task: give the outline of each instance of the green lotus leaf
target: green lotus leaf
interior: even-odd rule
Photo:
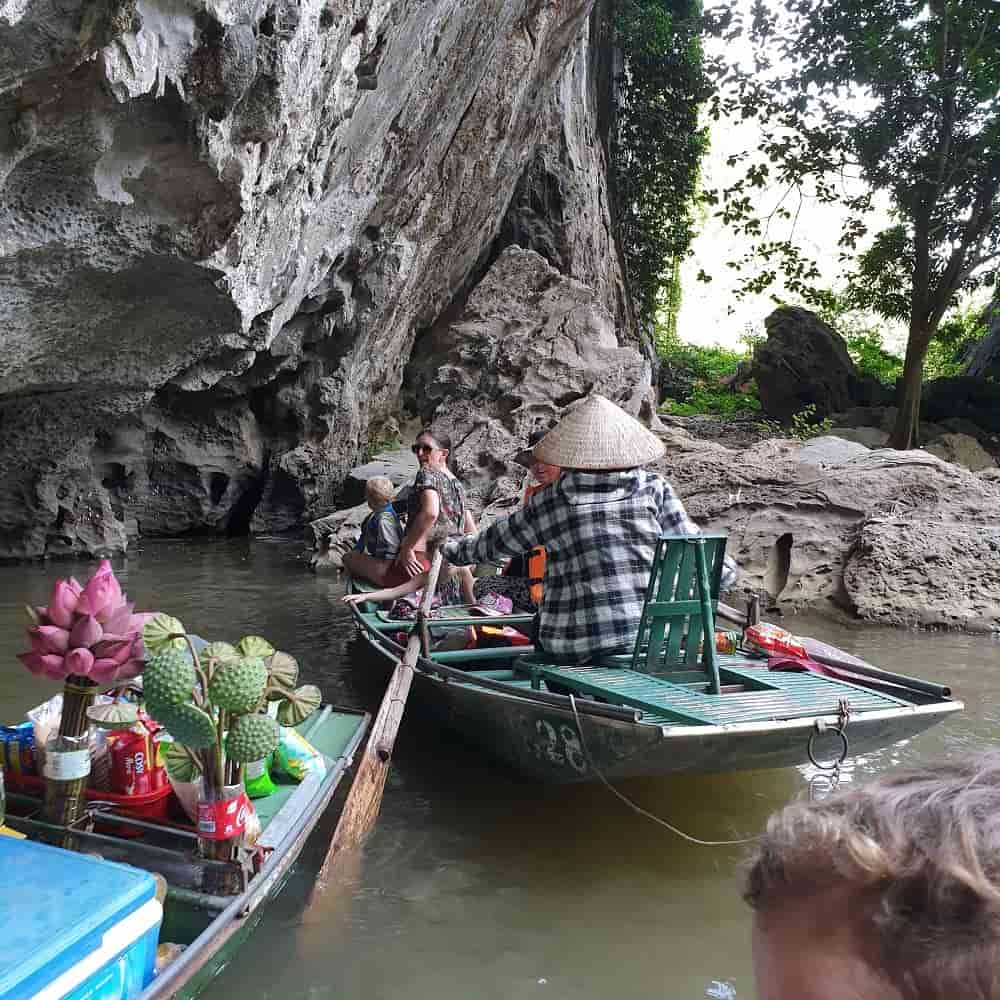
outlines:
[[[277,715],[278,721],[284,726],[296,726],[309,717],[320,705],[322,701],[322,695],[320,689],[313,685],[305,685],[289,693],[283,701],[278,706]]]
[[[131,728],[138,720],[138,707],[130,702],[113,702],[93,706],[87,709],[86,715],[89,721],[99,728],[111,730]]]
[[[293,690],[298,680],[299,668],[297,661],[290,655],[282,651],[276,651],[267,662],[269,671],[269,681],[271,685],[282,689],[282,692],[272,692],[269,696],[269,700],[277,700],[285,697],[285,692]]]
[[[243,656],[248,657],[257,657],[265,659],[271,656],[275,651],[274,647],[266,640],[259,636],[247,636],[240,640],[236,647],[238,652]]]
[[[185,628],[179,620],[163,613],[158,613],[143,626],[142,639],[148,656],[153,655],[166,649],[184,650],[188,648],[184,638],[170,638],[178,634],[185,635]]]
[[[200,651],[199,656],[202,662],[205,663],[211,659],[220,663],[235,659],[240,655],[232,645],[225,642],[217,641],[208,644]]]
[[[176,740],[191,749],[202,749],[212,746],[216,740],[216,730],[213,718],[201,708],[189,703],[179,705],[169,705],[159,706],[159,712],[152,717],[163,725]]]
[[[192,782],[200,775],[200,770],[193,759],[183,748],[180,744],[172,743],[164,754],[164,764],[169,775],[173,780],[181,782]]]

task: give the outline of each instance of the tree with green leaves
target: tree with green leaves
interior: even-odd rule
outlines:
[[[707,148],[707,131],[699,122],[699,108],[712,92],[702,64],[700,0],[612,0],[612,38],[621,58],[615,80],[615,124],[612,134],[613,187],[619,239],[624,254],[630,287],[641,322],[651,326],[659,310],[676,319],[680,291],[677,263],[686,255],[693,236],[692,209],[696,193],[701,159]]]
[[[725,220],[751,238],[754,258],[765,261],[764,271],[747,279],[745,288],[761,292],[782,276],[788,289],[817,304],[824,299],[817,268],[795,243],[795,236],[775,240],[755,206],[754,190],[776,185],[846,206],[846,220],[839,241],[851,303],[908,324],[898,419],[890,440],[895,448],[912,447],[917,432],[924,361],[942,319],[960,294],[995,281],[1000,253],[1000,3],[990,0],[790,0],[779,6],[755,0],[748,24],[734,27],[730,9],[717,12],[717,21],[733,38],[742,30],[754,45],[754,69],[717,64],[720,86],[712,114],[757,119],[761,124],[760,149],[746,158],[741,178],[725,189],[706,193]],[[879,200],[889,198],[890,225],[869,233]],[[780,206],[775,214],[790,220],[792,212]]]

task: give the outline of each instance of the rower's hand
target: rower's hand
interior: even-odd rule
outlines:
[[[366,594],[352,593],[350,594],[345,594],[342,598],[343,602],[350,605],[356,605],[366,600]]]

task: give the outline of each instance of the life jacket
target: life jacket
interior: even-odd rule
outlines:
[[[364,552],[379,558],[386,557],[377,551],[380,539],[378,528],[380,518],[387,513],[391,515],[395,522],[400,539],[404,532],[404,527],[399,513],[396,509],[392,501],[380,509],[372,512],[362,522],[361,531],[355,547],[357,551]]]
[[[503,575],[527,577],[530,595],[535,604],[540,606],[543,592],[543,585],[546,563],[546,553],[544,547],[538,546],[525,553],[512,559]],[[545,484],[537,484],[526,487],[523,502],[527,503],[531,496],[545,488]]]

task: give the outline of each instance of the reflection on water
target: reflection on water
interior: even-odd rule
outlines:
[[[364,854],[351,858],[304,924],[301,906],[332,829],[331,814],[311,841],[284,894],[272,905],[256,935],[208,996],[313,1000],[335,997],[421,1000],[550,998],[554,1000],[752,998],[747,914],[738,896],[739,847],[709,848],[687,844],[629,810],[601,787],[547,788],[523,781],[411,712],[401,732],[377,830]],[[329,699],[343,705],[377,707],[383,684],[338,602],[339,584],[309,574],[295,542],[158,543],[114,565],[139,609],[166,609],[209,638],[234,639],[253,631],[292,651]],[[785,620],[790,629],[824,639],[886,667],[948,683],[965,702],[967,711],[914,740],[847,760],[842,780],[857,780],[895,766],[968,752],[994,742],[1000,705],[999,644],[993,639],[841,627],[807,618]],[[756,833],[770,811],[804,789],[811,770],[792,770],[630,782],[622,787],[639,805],[701,839],[732,839]],[[87,575],[91,566],[58,563],[0,569],[0,715],[13,720],[52,689],[30,676],[12,658],[22,647],[23,603],[42,604],[55,575]]]

